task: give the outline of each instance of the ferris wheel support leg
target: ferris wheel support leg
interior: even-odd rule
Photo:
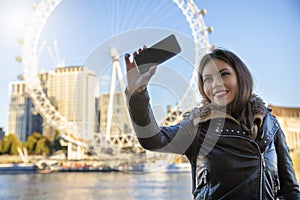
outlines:
[[[83,156],[82,153],[83,153],[82,148],[81,146],[77,145],[77,158],[75,159],[80,160],[81,160]]]
[[[119,60],[115,60],[117,61],[114,61],[114,63],[116,66],[119,82],[119,86],[121,91],[122,97],[123,105],[126,105],[127,104],[126,100],[125,89],[125,85],[122,78],[122,73],[120,64]],[[133,131],[134,130],[132,125],[133,124],[129,122],[131,119],[130,115],[128,110],[126,108],[126,116],[127,118],[129,123],[128,124],[130,131]]]
[[[70,142],[68,142],[67,151],[67,158],[68,160],[72,160],[72,153],[73,155],[72,148],[72,143]]]
[[[109,142],[110,140],[111,123],[112,119],[113,106],[114,100],[115,85],[116,79],[115,81],[116,75],[116,66],[114,65],[113,64],[112,73],[110,85],[109,99],[109,103],[107,113],[107,118],[106,135],[106,141]]]

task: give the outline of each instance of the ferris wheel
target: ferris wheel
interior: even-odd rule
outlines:
[[[48,19],[54,10],[61,4],[62,0],[41,0],[39,4],[35,8],[35,12],[32,18],[25,35],[23,44],[22,61],[24,71],[23,75],[27,85],[27,88],[36,110],[40,113],[48,124],[61,133],[64,139],[75,144],[88,148],[88,145],[80,137],[75,123],[67,120],[51,103],[44,92],[42,87],[38,79],[37,72],[39,66],[37,57],[38,49],[38,44],[41,33]],[[212,48],[208,39],[208,34],[212,31],[212,27],[207,27],[203,18],[206,13],[206,9],[199,10],[197,6],[193,0],[173,0],[173,1],[184,16],[191,30],[194,43],[194,66],[198,66],[200,60],[203,55]],[[189,97],[191,94],[195,96],[195,93],[199,95],[197,91],[197,67],[194,68],[189,84],[189,88],[193,88],[186,91],[185,95],[180,100],[181,104],[189,105]],[[169,125],[178,122],[181,118],[182,111],[175,109],[176,110],[167,114],[164,124]],[[120,139],[120,137],[118,142],[124,142],[129,143],[125,137]],[[200,100],[200,96],[196,97]]]

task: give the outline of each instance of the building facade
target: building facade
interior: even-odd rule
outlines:
[[[3,129],[4,128],[0,128],[0,139],[2,139],[4,137],[5,133]]]
[[[95,103],[95,96],[98,96],[95,89],[97,82],[97,78],[94,72],[83,66],[74,66],[70,67],[62,67],[58,68],[53,71],[44,73],[39,73],[38,78],[45,94],[51,103],[68,121],[75,122],[78,128],[79,135],[87,141],[92,140],[95,130],[95,118],[96,114]],[[10,84],[11,89],[9,109],[8,129],[8,133],[16,134],[17,138],[22,141],[26,141],[27,137],[34,132],[38,132],[49,137],[52,141],[55,131],[42,117],[34,108],[34,105],[26,91],[26,83],[21,81]]]
[[[279,122],[281,127],[285,134],[288,145],[291,151],[299,151],[300,149],[300,108],[281,107],[279,106],[270,105],[269,108],[272,109],[272,114],[274,114]]]
[[[42,129],[43,119],[40,114],[35,111],[33,104],[26,91],[26,84],[23,82],[15,82],[10,85],[11,90],[10,97],[9,109],[8,124],[8,130],[7,134],[15,134],[20,141],[25,142],[28,136],[35,132],[42,133]]]
[[[58,68],[52,73],[50,81],[50,87],[48,90],[48,97],[56,108],[58,112],[64,116],[68,121],[75,122],[77,126],[78,132],[81,138],[88,142],[92,140],[94,136],[95,128],[96,109],[95,108],[95,96],[98,96],[96,91],[97,77],[95,73],[86,67],[80,66],[72,66],[70,67],[62,67]]]
[[[122,133],[130,133],[129,119],[128,118],[126,104],[124,104],[123,96],[120,92],[116,92],[113,97],[114,99],[112,109],[110,112],[112,112],[111,122],[110,127],[110,132],[111,136],[118,135]],[[101,134],[105,134],[108,127],[108,122],[109,102],[109,94],[107,93],[103,93],[99,99],[100,117],[99,116],[100,126],[100,130]]]
[[[40,73],[38,74],[38,78],[45,94],[51,103],[53,102],[53,99],[49,98],[48,92],[51,87],[51,83],[50,80],[52,79],[53,73],[51,72],[43,72],[45,73]],[[44,119],[42,127],[43,125],[42,132],[43,136],[47,136],[52,142],[54,140],[54,136],[55,132],[54,128],[52,128]]]

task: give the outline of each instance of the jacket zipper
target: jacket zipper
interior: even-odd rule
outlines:
[[[260,157],[260,190],[259,192],[260,198],[258,199],[263,200],[262,194],[263,188],[263,170],[265,166],[264,154],[262,151],[262,154],[258,145],[254,140],[239,136],[235,136],[231,135],[232,136],[224,136],[227,137],[235,137],[239,138],[244,139],[252,143],[254,143],[258,150]]]
[[[264,153],[261,153],[261,162],[260,177],[260,199],[262,200],[263,198],[262,199],[263,184],[263,170],[265,166]]]

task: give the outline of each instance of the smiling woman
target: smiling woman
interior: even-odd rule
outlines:
[[[155,73],[155,68],[151,68],[147,76],[137,74],[134,64],[126,56],[127,74],[128,83],[126,92],[132,122],[139,141],[143,148],[157,152],[184,154],[191,164],[194,199],[200,200],[207,199],[286,199],[300,200],[300,192],[289,150],[285,139],[285,135],[276,119],[259,96],[253,93],[253,84],[252,77],[247,67],[237,55],[230,51],[218,48],[202,57],[199,68],[199,89],[204,98],[203,103],[200,107],[196,107],[189,113],[185,115],[184,119],[174,126],[158,126],[153,114],[150,101],[150,94],[147,88],[148,81]],[[142,78],[145,84],[138,85]]]

